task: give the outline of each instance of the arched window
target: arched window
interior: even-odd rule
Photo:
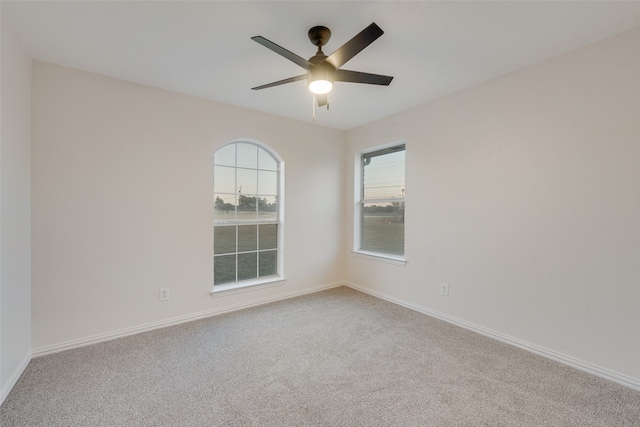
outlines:
[[[237,141],[226,144],[214,153],[214,291],[223,290],[272,282],[283,279],[281,246],[283,230],[282,194],[283,172],[284,165],[279,156],[263,144],[249,141]]]

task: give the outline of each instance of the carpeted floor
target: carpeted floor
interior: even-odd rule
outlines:
[[[586,426],[640,426],[640,393],[379,299],[343,287],[34,359],[0,409],[0,426]]]

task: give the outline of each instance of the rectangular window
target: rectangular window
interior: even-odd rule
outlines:
[[[405,144],[394,146],[362,154],[360,164],[360,199],[358,203],[359,223],[359,238],[356,244],[356,251],[367,252],[393,258],[404,258],[405,177]]]

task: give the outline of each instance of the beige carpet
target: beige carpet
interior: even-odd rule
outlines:
[[[343,287],[177,326],[34,359],[0,409],[0,426],[617,426],[640,426],[640,393],[393,304]]]

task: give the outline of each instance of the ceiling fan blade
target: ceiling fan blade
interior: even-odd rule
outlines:
[[[328,99],[327,94],[317,94],[319,95],[315,95],[317,99],[318,107],[321,107],[327,105],[328,101]]]
[[[276,44],[261,36],[255,36],[251,38],[251,39],[273,51],[278,54],[293,62],[303,68],[308,70],[311,65],[307,60],[299,56]]]
[[[339,48],[325,60],[327,62],[337,69],[339,68],[361,51],[378,38],[384,33],[382,29],[374,23],[372,23],[358,34]]]
[[[285,79],[267,84],[252,88],[252,90],[258,90],[268,88],[285,84],[305,79],[308,78],[306,74],[302,75],[301,75]]]
[[[371,84],[388,86],[394,77],[391,76],[386,76],[382,75],[359,72],[358,71],[342,70],[335,70],[334,77],[335,82],[336,81]]]

